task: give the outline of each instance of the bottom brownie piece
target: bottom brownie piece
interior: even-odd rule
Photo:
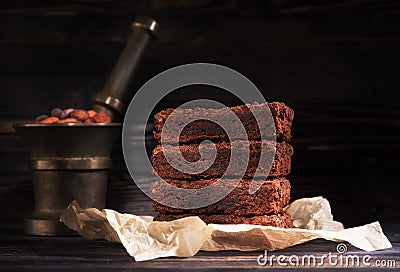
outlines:
[[[238,216],[231,214],[214,214],[210,215],[200,214],[195,215],[189,214],[168,214],[158,213],[154,218],[155,221],[170,221],[190,216],[198,216],[205,222],[209,224],[247,224],[269,226],[284,228],[294,228],[293,222],[290,215],[285,212],[278,214],[268,215],[246,216]]]

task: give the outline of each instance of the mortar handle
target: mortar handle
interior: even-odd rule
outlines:
[[[137,68],[146,47],[151,40],[156,38],[159,26],[157,22],[153,19],[145,17],[138,17],[131,25],[133,31],[129,38],[127,43],[116,64],[112,72],[106,82],[102,91],[94,95],[92,100],[93,110],[105,112],[115,121],[123,117],[125,113],[127,101],[133,96],[132,82],[134,78],[134,74]]]

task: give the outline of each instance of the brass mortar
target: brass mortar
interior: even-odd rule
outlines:
[[[14,127],[18,134],[22,136],[28,147],[29,153],[28,167],[32,170],[34,191],[35,207],[34,212],[31,217],[25,220],[25,232],[34,235],[66,235],[72,233],[58,219],[72,200],[77,200],[83,208],[94,207],[100,209],[105,208],[108,175],[108,171],[112,165],[110,155],[116,139],[121,136],[122,123],[100,124],[87,124],[69,123],[67,124],[15,124]],[[158,23],[151,18],[139,17],[131,26],[133,31],[128,41],[102,91],[94,95],[92,99],[93,109],[99,112],[106,112],[116,123],[124,117],[127,102],[133,95],[132,83],[133,77],[144,51],[149,42],[156,37],[158,29]]]
[[[72,200],[77,200],[83,208],[94,207],[100,209],[105,207],[108,177],[108,171],[112,166],[110,155],[116,140],[121,134],[121,123],[112,123],[110,124],[56,124],[52,125],[32,124],[18,124],[14,126],[17,132],[24,140],[28,147],[29,155],[28,167],[32,170],[35,205],[34,211],[30,218],[26,219],[24,223],[24,231],[29,234],[36,235],[66,235],[72,233],[58,219]]]

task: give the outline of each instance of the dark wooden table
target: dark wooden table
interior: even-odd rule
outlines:
[[[339,255],[336,251],[337,243],[321,240],[317,240],[283,250],[272,252],[268,252],[268,256],[285,254],[287,267],[280,266],[275,259],[272,266],[268,263],[265,267],[258,265],[257,258],[264,252],[242,252],[232,251],[210,252],[199,252],[196,256],[189,258],[164,258],[136,263],[133,258],[128,255],[121,244],[113,243],[103,240],[87,241],[80,237],[41,237],[29,236],[22,234],[19,223],[13,222],[1,222],[0,227],[0,271],[24,270],[35,271],[103,271],[108,270],[125,271],[129,270],[148,271],[184,271],[188,270],[201,271],[235,271],[270,270],[276,268],[307,268],[307,271],[321,268],[318,260],[315,267],[306,266],[293,266],[288,263],[289,256],[296,255],[301,259],[304,255],[313,255],[319,257],[330,252]],[[396,224],[383,225],[386,234],[392,243],[394,248],[373,252],[362,251],[347,244],[349,251],[342,256],[354,255],[359,257],[362,264],[362,256],[370,255],[369,267],[362,267],[375,272],[377,261],[392,267],[395,261],[395,267],[400,268],[400,225]],[[327,268],[341,267],[354,271],[351,260],[348,261],[350,266],[342,265],[330,266],[326,259],[322,267]]]

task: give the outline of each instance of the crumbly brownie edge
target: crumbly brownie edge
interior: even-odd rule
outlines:
[[[280,177],[270,180],[266,180],[258,190],[252,195],[249,194],[249,186],[253,180],[241,180],[237,185],[235,189],[222,199],[217,201],[213,204],[201,208],[193,209],[180,209],[166,206],[156,201],[153,202],[153,208],[157,211],[163,213],[179,213],[202,214],[234,214],[239,216],[244,215],[259,215],[274,214],[282,212],[284,207],[290,202],[290,182],[285,178]],[[162,201],[171,203],[173,206],[178,207],[180,203],[186,202],[190,202],[190,197],[184,194],[178,197],[163,186],[161,182],[155,181],[151,187],[151,193],[154,199],[158,199]],[[191,189],[201,188],[214,183],[217,179],[193,181],[175,180],[166,180],[165,181],[176,187]],[[223,180],[217,186],[227,186],[238,183],[232,179]],[[214,194],[209,197],[216,197]]]
[[[269,215],[245,216],[238,216],[226,214],[214,214],[210,215],[206,214],[199,214],[195,215],[191,214],[167,214],[159,213],[155,216],[154,221],[171,221],[179,219],[190,216],[199,216],[202,220],[208,224],[250,224],[255,225],[270,226],[282,228],[294,228],[293,221],[288,213],[284,212],[279,214]]]
[[[289,175],[291,168],[291,157],[293,154],[293,147],[285,142],[276,143],[276,150],[273,142],[262,142],[263,152],[272,153],[275,149],[275,156],[270,169],[265,166],[266,161],[263,163],[259,162],[261,142],[257,141],[250,141],[250,158],[249,161],[246,157],[238,156],[231,162],[231,144],[224,142],[213,144],[207,144],[203,146],[203,151],[206,152],[212,150],[216,147],[218,151],[217,157],[213,165],[203,172],[198,174],[191,174],[179,171],[171,166],[164,156],[164,150],[173,156],[183,155],[187,159],[191,161],[197,161],[198,164],[203,164],[207,165],[208,161],[198,161],[200,159],[199,148],[198,144],[182,145],[179,148],[180,154],[175,154],[176,152],[171,150],[171,146],[165,145],[163,146],[159,145],[154,149],[151,157],[154,173],[162,178],[181,179],[203,179],[218,178],[225,174],[229,163],[233,163],[231,170],[231,177],[238,177],[242,174],[234,170],[244,165],[248,164],[244,178],[252,178],[277,177]],[[246,148],[242,142],[247,144],[247,141],[240,140],[231,143],[237,148],[239,152],[245,152]],[[255,175],[257,169],[257,175]]]
[[[268,104],[275,124],[276,134],[276,139],[289,142],[291,138],[291,128],[294,115],[294,111],[283,103],[281,102],[272,102]],[[216,141],[221,140],[228,141],[227,135],[222,132],[219,128],[211,126],[210,125],[209,121],[196,121],[196,126],[187,130],[188,135],[182,134],[179,140],[182,143],[199,142],[206,139]],[[230,109],[237,114],[242,123],[246,123],[250,124],[246,128],[250,140],[258,140],[260,137],[258,126],[255,127],[253,118],[249,111],[246,104],[241,106],[231,107]],[[153,135],[159,143],[161,140],[161,133],[164,123],[168,117],[175,109],[169,108],[158,113],[154,117],[154,128]],[[190,109],[178,109],[178,114],[196,114],[196,110]],[[164,135],[166,141],[172,143],[177,140]],[[258,106],[264,104],[254,103],[249,106]],[[209,110],[214,114],[218,113],[218,110]],[[207,131],[208,135],[204,135],[204,131]],[[272,137],[272,136],[267,133],[267,137]],[[206,110],[204,109],[196,109],[199,110]]]

